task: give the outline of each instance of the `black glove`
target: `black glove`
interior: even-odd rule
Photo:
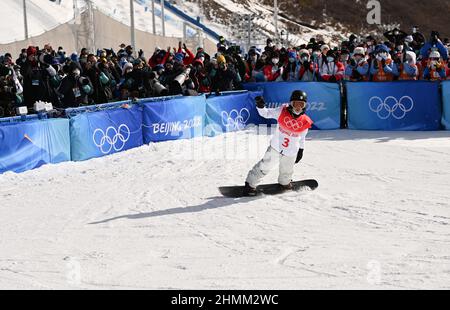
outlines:
[[[384,59],[383,58],[381,62],[382,64],[383,69],[386,65],[386,60]]]
[[[256,104],[257,107],[261,109],[265,108],[265,102],[263,97],[259,96],[255,98]]]
[[[303,155],[304,149],[299,149],[297,156],[296,162],[294,163],[298,164],[301,160],[303,157]]]
[[[352,58],[350,61],[350,66],[355,67],[357,66],[356,60]]]
[[[141,48],[138,53],[139,57],[139,58],[143,56],[144,52]]]

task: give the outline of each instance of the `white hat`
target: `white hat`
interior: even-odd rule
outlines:
[[[133,66],[130,62],[126,62],[123,66],[122,71],[122,75],[125,75],[127,69],[133,68]]]
[[[322,45],[320,49],[321,49],[321,53],[322,52],[326,49],[330,50],[330,49],[329,45],[325,44],[323,45]]]
[[[406,54],[408,56],[410,56],[413,62],[413,64],[416,64],[417,60],[416,59],[417,57],[415,53],[411,51],[407,51]]]
[[[437,51],[432,51],[429,56],[429,58],[440,58],[441,56],[439,52]]]
[[[299,52],[299,55],[306,54],[310,55],[309,50],[305,49],[301,49]]]
[[[353,55],[363,55],[363,57],[366,53],[365,48],[363,47],[356,47],[354,50]]]

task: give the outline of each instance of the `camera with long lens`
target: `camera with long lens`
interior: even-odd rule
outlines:
[[[183,93],[183,87],[182,87],[185,82],[189,77],[191,70],[190,66],[189,68],[188,66],[182,73],[175,77],[175,78],[169,85],[169,90],[171,95],[178,95]]]
[[[158,79],[154,78],[155,79],[150,80],[150,85],[152,92],[153,97],[167,96],[169,95],[169,91],[163,84],[162,85]]]

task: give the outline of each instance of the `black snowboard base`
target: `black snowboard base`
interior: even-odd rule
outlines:
[[[267,195],[271,196],[295,191],[295,192],[307,190],[312,191],[318,188],[319,184],[316,180],[304,180],[302,181],[292,182],[293,188],[292,190],[286,190],[279,184],[271,184],[261,185],[257,187],[257,195],[255,196]],[[231,198],[237,198],[248,197],[244,195],[244,186],[230,186],[228,187],[219,187],[219,191],[224,197]]]

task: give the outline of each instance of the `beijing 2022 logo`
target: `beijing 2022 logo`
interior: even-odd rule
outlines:
[[[96,129],[93,134],[93,142],[99,149],[103,154],[109,154],[113,150],[117,152],[121,151],[125,146],[126,142],[130,139],[131,132],[128,126],[123,124],[117,128],[110,126],[104,131],[101,129]]]
[[[374,96],[369,101],[369,107],[372,112],[376,113],[379,118],[383,120],[387,120],[388,118],[392,117],[398,120],[404,119],[408,112],[412,111],[414,107],[414,100],[409,96],[404,96],[400,98],[400,100],[392,96],[386,97],[384,101],[380,97]]]
[[[243,108],[239,111],[235,109],[232,110],[228,113],[225,111],[222,112],[222,123],[227,129],[228,130],[232,131],[233,130],[244,130],[247,122],[250,118],[250,112],[247,108]]]

